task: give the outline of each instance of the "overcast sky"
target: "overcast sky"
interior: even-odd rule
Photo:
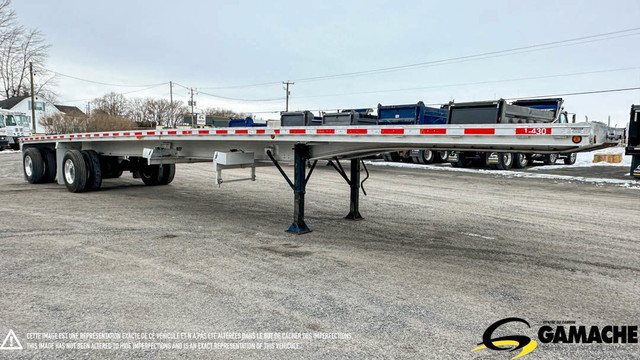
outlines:
[[[13,0],[22,24],[42,29],[51,47],[47,68],[68,75],[112,84],[151,85],[171,81],[200,90],[195,99],[201,107],[216,106],[251,112],[284,110],[284,89],[277,82],[433,61],[640,27],[640,1],[385,1],[212,1],[208,0],[161,1]],[[310,110],[361,107],[374,107],[378,104],[437,103],[531,96],[640,86],[640,30],[616,38],[511,55],[368,75],[317,81],[298,81],[292,86],[291,109]],[[610,115],[613,123],[622,125],[628,121],[629,105],[640,102],[640,91],[566,97],[565,109],[594,120],[605,120]],[[125,96],[169,97],[169,85],[152,88],[103,86],[57,76],[58,102],[84,108],[87,100],[111,91],[124,93],[143,89]],[[628,69],[591,74],[472,85],[481,82],[569,74],[613,69]],[[238,99],[280,99],[267,102],[232,101],[213,97],[204,93]],[[187,89],[175,87],[174,98],[187,100]],[[219,89],[212,88],[275,82],[265,86]],[[386,91],[406,88],[423,88],[404,91]],[[266,119],[276,115],[261,114]]]

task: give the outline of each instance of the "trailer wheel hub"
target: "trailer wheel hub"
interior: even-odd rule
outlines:
[[[65,162],[64,167],[64,173],[65,179],[68,184],[72,184],[74,182],[75,178],[75,168],[72,160],[68,158]]]
[[[31,177],[33,173],[33,163],[31,157],[28,155],[26,155],[24,159],[24,164],[25,174],[28,176],[26,177]]]

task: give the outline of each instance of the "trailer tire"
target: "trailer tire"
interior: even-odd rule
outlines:
[[[141,166],[139,171],[140,177],[144,183],[148,186],[154,186],[159,185],[160,175],[160,165],[149,165],[145,164]]]
[[[82,152],[78,150],[73,149],[66,152],[63,158],[63,175],[65,184],[69,192],[77,193],[85,191],[89,173],[88,175],[87,163]]]
[[[56,154],[54,149],[48,148],[42,148],[40,150],[44,163],[44,175],[41,183],[50,183],[54,182],[57,174],[57,169]]]
[[[393,157],[392,159],[391,153],[384,153],[383,152],[382,157],[385,162],[393,162]]]
[[[574,165],[577,159],[577,153],[574,152],[567,155],[564,159],[564,164],[567,165]]]
[[[37,184],[42,182],[44,176],[45,166],[42,156],[41,152],[36,148],[30,147],[25,150],[23,154],[23,169],[25,177],[29,183],[33,184]]]
[[[558,158],[558,154],[552,153],[554,154],[546,154],[544,157],[544,164],[547,165],[554,165],[556,162]]]
[[[430,150],[420,150],[418,155],[420,163],[423,164],[430,164],[434,162],[434,151]]]
[[[514,158],[512,153],[498,153],[499,158],[499,162],[496,166],[497,169],[502,170],[508,170],[512,168],[513,164],[513,160]]]
[[[447,151],[437,151],[436,154],[435,158],[435,162],[441,163],[442,162],[447,162],[447,160],[449,152]]]
[[[521,153],[513,153],[513,167],[518,169],[522,169],[526,168],[529,162],[528,158],[525,154]]]
[[[93,150],[83,150],[82,153],[86,160],[88,174],[85,191],[92,191],[99,190],[101,186],[102,182],[102,175],[100,161],[100,156]]]
[[[421,157],[419,156],[412,156],[412,161],[417,164],[422,164],[421,159]]]
[[[160,166],[160,168],[158,180],[158,185],[166,185],[170,184],[173,180],[175,175],[175,164],[165,164]]]

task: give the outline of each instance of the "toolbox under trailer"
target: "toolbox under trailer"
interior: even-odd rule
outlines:
[[[346,218],[354,220],[363,219],[359,212],[360,172],[363,157],[386,152],[419,149],[466,151],[516,151],[526,153],[548,153],[585,151],[622,144],[625,130],[610,128],[601,122],[570,124],[397,125],[257,128],[167,129],[124,131],[40,136],[23,139],[22,148],[25,177],[31,183],[56,182],[67,186],[72,193],[99,189],[103,178],[119,177],[123,171],[130,171],[149,185],[163,185],[172,182],[176,163],[213,162],[217,184],[223,183],[222,170],[229,168],[248,168],[251,172],[247,180],[255,180],[256,166],[275,165],[294,192],[294,219],[288,231],[299,234],[310,231],[304,220],[305,188],[318,160],[328,160],[350,186],[350,211]],[[294,172],[291,180],[279,163],[293,163]],[[349,175],[341,165],[340,160],[349,160],[351,165]]]

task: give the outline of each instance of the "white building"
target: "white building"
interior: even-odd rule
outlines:
[[[35,133],[45,133],[45,129],[39,122],[43,117],[48,116],[66,114],[73,116],[84,116],[81,110],[74,106],[68,106],[56,105],[40,97],[36,96],[35,99],[35,108],[36,126]],[[25,113],[27,116],[31,125],[32,123],[31,96],[15,96],[4,100],[0,101],[0,108]]]

